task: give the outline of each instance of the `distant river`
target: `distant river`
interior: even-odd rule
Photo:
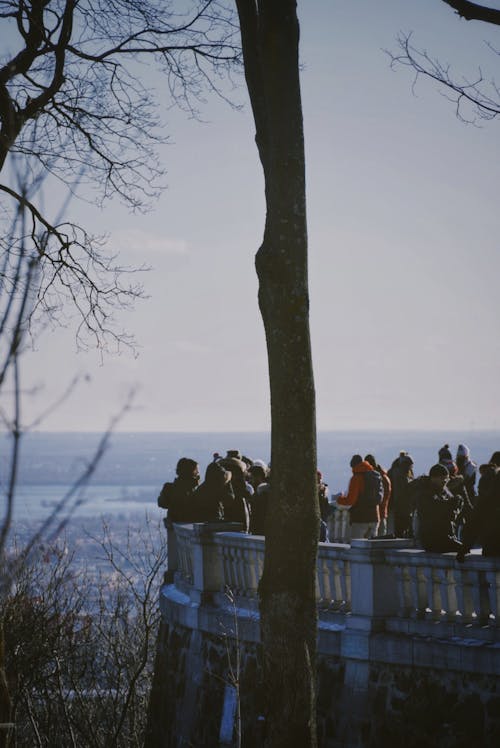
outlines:
[[[156,486],[132,485],[128,486],[108,485],[91,485],[73,495],[68,506],[78,503],[75,516],[97,518],[104,516],[126,519],[134,515],[143,514],[146,510],[153,515],[161,516],[161,511],[157,506],[156,500],[160,489]],[[39,521],[48,516],[54,507],[72,488],[68,485],[22,485],[18,486],[16,494],[14,519],[21,522],[26,521]]]

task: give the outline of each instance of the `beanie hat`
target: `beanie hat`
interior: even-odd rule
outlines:
[[[267,474],[268,468],[267,462],[266,464],[265,461],[258,459],[254,460],[253,459],[252,465],[251,467],[255,466],[257,467],[261,467]]]
[[[429,473],[429,477],[449,477],[449,473],[446,467],[440,463],[438,463],[431,467]]]
[[[452,460],[452,456],[448,444],[445,444],[439,451],[438,456],[439,454],[439,459],[440,461],[447,460]]]
[[[353,468],[357,465],[363,461],[362,456],[358,454],[355,454],[351,459],[350,463],[350,467]]]
[[[467,446],[463,444],[459,444],[457,450],[457,457],[462,457],[469,458],[470,454],[470,450]]]
[[[223,459],[219,461],[225,469],[230,470],[233,474],[236,472],[245,475],[247,471],[247,466],[245,462],[235,456],[231,456]]]

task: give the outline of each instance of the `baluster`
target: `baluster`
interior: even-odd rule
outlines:
[[[479,576],[479,599],[480,603],[479,612],[479,620],[482,625],[489,624],[490,622],[490,611],[491,613],[489,590],[489,585],[486,571],[480,571]]]
[[[258,554],[255,548],[249,554],[248,561],[250,576],[250,582],[251,598],[255,597],[257,592],[259,579],[258,572]]]
[[[226,560],[224,578],[225,584],[234,594],[235,580],[234,560],[233,547],[228,546],[226,550]]]
[[[351,595],[351,577],[350,564],[348,560],[342,560],[342,583],[343,593],[342,597],[345,602],[345,608],[343,609],[350,611],[351,609],[351,604],[352,600]]]
[[[458,606],[457,602],[456,583],[454,569],[450,567],[445,569],[441,570],[442,582],[442,591],[443,607],[448,621],[457,622],[457,612]]]
[[[473,581],[473,574],[470,570],[462,569],[460,570],[461,578],[461,603],[462,621],[465,625],[474,622],[474,604]]]
[[[325,565],[324,558],[318,555],[316,574],[316,603],[322,603],[325,599],[326,595],[325,588]]]
[[[432,567],[431,575],[432,585],[432,602],[431,604],[432,620],[440,620],[443,613],[443,589],[442,576],[443,578],[442,570],[438,568]]]
[[[342,514],[341,521],[342,521],[341,528],[341,538],[340,542],[345,543],[350,543],[350,534],[349,511],[341,511],[341,516]]]
[[[426,597],[425,600],[425,610],[424,615],[426,619],[433,619],[434,616],[433,609],[434,594],[433,589],[433,571],[431,567],[425,566],[423,569],[423,573],[425,580]]]
[[[336,607],[339,608],[346,599],[344,589],[343,579],[344,565],[341,559],[335,558],[332,564],[332,575],[333,597]]]
[[[425,573],[425,568],[419,566],[416,573],[417,581],[417,602],[416,606],[417,610],[417,618],[423,619],[426,615],[427,599],[427,581]]]
[[[246,587],[245,578],[246,580],[246,571],[242,564],[242,549],[236,545],[233,550],[234,558],[234,574],[235,578],[234,585],[234,589],[235,595],[244,595]]]
[[[490,624],[497,627],[500,626],[500,572],[494,570],[487,572],[486,577],[487,576],[490,605],[490,610],[494,617],[494,619],[490,619]]]
[[[412,566],[408,568],[409,578],[409,592],[410,596],[409,617],[413,619],[420,617],[420,611],[422,603],[420,598],[421,596],[421,590],[422,584],[420,568],[418,567]],[[423,588],[425,600],[425,583]]]
[[[398,601],[399,608],[398,613],[398,617],[405,617],[407,612],[406,609],[404,574],[405,569],[402,565],[398,564],[395,567],[396,584]]]

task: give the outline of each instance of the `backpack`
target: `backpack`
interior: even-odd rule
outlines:
[[[375,470],[370,470],[363,473],[364,479],[364,489],[361,498],[366,505],[372,506],[376,506],[382,503],[384,495],[384,488],[381,474]]]

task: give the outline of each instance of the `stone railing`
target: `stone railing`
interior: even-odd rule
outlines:
[[[473,636],[479,631],[481,640],[489,634],[490,638],[497,638],[500,631],[500,559],[482,557],[477,550],[468,555],[464,564],[457,563],[455,554],[437,554],[415,549],[414,550],[386,551],[386,561],[395,569],[396,577],[398,606],[397,615],[386,623],[386,629],[399,632],[429,635],[436,631],[436,624],[441,635],[452,636],[462,635]]]
[[[320,543],[318,550],[316,592],[320,621],[341,621],[349,614],[349,625],[371,630],[437,636],[471,636],[490,641],[500,637],[500,559],[485,559],[476,551],[469,555],[462,565],[457,562],[454,554],[433,554],[407,547],[408,541],[402,540],[354,540],[351,545],[336,543]],[[263,537],[247,535],[237,531],[239,525],[213,524],[178,525],[169,530],[169,581],[196,603],[209,600],[218,605],[223,605],[228,592],[240,608],[258,612],[258,584],[263,570],[265,541]]]

